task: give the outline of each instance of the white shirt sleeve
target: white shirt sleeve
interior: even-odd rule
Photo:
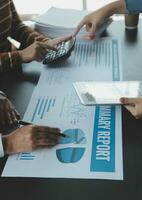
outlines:
[[[4,157],[4,151],[2,141],[2,134],[0,134],[0,158]]]

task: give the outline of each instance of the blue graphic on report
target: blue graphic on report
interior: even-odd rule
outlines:
[[[54,108],[56,100],[56,97],[43,97],[41,98],[42,97],[38,98],[35,108],[35,109],[32,116],[31,122],[35,122],[34,121],[36,117],[36,116],[40,119],[42,120],[45,114],[48,114],[51,109]]]
[[[96,108],[95,117],[94,130],[92,147],[91,164],[90,169],[92,172],[95,171],[101,172],[99,171],[106,172],[115,172],[115,114],[116,110],[115,106],[99,106],[97,107]]]
[[[59,161],[63,163],[73,163],[77,162],[82,158],[85,151],[85,147],[69,147],[65,148],[56,150],[56,154]],[[62,137],[59,142],[61,144],[68,144],[73,143],[77,145],[78,144],[86,144],[86,139],[85,134],[82,130],[78,129],[69,129],[65,131],[64,130],[64,135],[65,134],[69,137],[64,138]]]
[[[28,152],[22,152],[24,153],[20,153],[17,155],[17,159],[21,160],[22,161],[33,161],[34,160],[36,156],[34,155],[32,154],[34,153]]]

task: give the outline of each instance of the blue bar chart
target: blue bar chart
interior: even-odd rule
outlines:
[[[44,115],[47,114],[48,116],[48,113],[50,110],[51,109],[55,106],[56,101],[56,97],[49,97],[51,98],[47,97],[39,97],[36,102],[35,108],[31,119],[31,122],[34,122],[35,118],[38,116],[39,119],[43,119]]]

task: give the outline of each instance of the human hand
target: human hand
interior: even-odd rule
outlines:
[[[83,26],[85,26],[87,32],[90,32],[84,37],[89,37],[87,38],[91,40],[94,39],[95,39],[95,32],[99,29],[100,25],[104,22],[105,18],[104,11],[102,7],[101,9],[100,9],[85,16],[82,20],[78,25],[74,33],[73,32],[73,37],[75,37]]]
[[[47,49],[50,49],[56,51],[57,49],[55,47],[51,46],[47,43],[45,42],[36,41],[28,47],[20,51],[19,52],[20,58],[21,56],[22,62],[23,62],[27,63],[32,61],[34,60],[38,61],[42,61],[45,57],[47,53]]]
[[[12,133],[2,137],[2,141],[4,145],[4,149],[6,154],[13,154],[21,152],[28,152],[42,147],[43,148],[48,147],[48,148],[52,147],[57,144],[60,136],[60,129],[56,128],[46,127],[48,126],[27,125],[29,126],[24,126],[21,128],[19,128],[12,132]]]
[[[53,39],[49,39],[45,38],[44,40],[40,41],[36,41],[31,45],[25,49],[20,51],[19,52],[21,58],[23,62],[27,63],[32,61],[34,60],[39,61],[39,62],[43,60],[48,52],[48,48],[50,50],[57,51],[57,47],[56,49],[57,44],[62,43],[60,42],[66,41],[72,38],[72,36],[69,36],[65,37],[61,37]]]
[[[75,37],[83,26],[86,26],[86,31],[90,33],[87,35],[87,39],[91,39],[89,40],[95,39],[95,33],[108,17],[112,16],[113,14],[120,13],[125,13],[125,1],[123,0],[119,0],[108,4],[101,8],[96,11],[93,12],[85,16],[81,22],[78,25],[74,33],[73,32],[73,37]]]
[[[44,42],[48,45],[52,47],[55,47],[56,49],[56,47],[59,43],[67,41],[71,39],[72,39],[72,35],[68,36],[59,37],[52,39],[50,39],[44,36],[44,35],[40,35],[34,39],[37,41],[41,41]]]
[[[52,39],[47,40],[47,44],[50,46],[52,46],[56,48],[59,43],[65,42],[71,39],[72,39],[72,35],[68,36],[62,37],[59,37]]]
[[[142,99],[141,97],[137,98],[128,98],[122,97],[120,100],[120,101],[129,112],[137,119],[142,118]]]
[[[37,36],[36,36],[34,41],[46,42],[46,41],[50,39],[48,38],[42,34],[41,34]]]
[[[15,123],[17,123],[20,118],[20,116],[18,112],[16,110],[14,106],[10,100],[6,97],[2,95],[0,95],[0,125],[4,126],[7,125],[11,125]]]

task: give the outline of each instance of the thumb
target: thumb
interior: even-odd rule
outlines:
[[[49,43],[39,42],[39,45],[43,48],[47,50],[50,50],[57,51],[57,48],[52,45],[48,44]]]
[[[95,40],[96,38],[97,37],[93,34],[87,34],[83,36],[82,39],[87,40]]]
[[[93,34],[97,32],[98,28],[98,25],[94,23],[94,25],[92,22],[92,26],[91,24],[89,32]]]
[[[133,98],[122,97],[121,99],[120,97],[120,102],[125,105],[133,105],[134,106],[136,102],[136,100],[137,99]]]
[[[83,26],[85,25],[85,21],[83,19],[78,25],[75,31],[72,36],[73,37],[75,37]]]

